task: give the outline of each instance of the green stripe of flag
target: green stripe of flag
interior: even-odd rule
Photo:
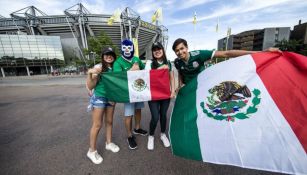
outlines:
[[[181,89],[178,94],[176,100],[171,119],[170,128],[170,135],[172,147],[173,154],[184,157],[190,159],[198,160],[202,160],[198,134],[197,121],[196,123],[197,117],[196,100],[197,78],[195,78]],[[192,105],[195,108],[191,108]]]
[[[127,76],[127,72],[123,72],[107,72],[102,74],[102,83],[103,81],[107,94],[106,92],[106,97],[111,101],[121,102],[125,102],[129,101],[129,94]]]

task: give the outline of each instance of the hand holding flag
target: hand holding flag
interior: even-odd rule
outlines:
[[[144,70],[116,72],[107,72],[102,74],[102,81],[105,86],[107,92],[106,97],[110,100],[116,102],[138,102],[154,100],[169,99],[170,97],[170,88],[169,71],[166,69],[161,69],[157,70]]]

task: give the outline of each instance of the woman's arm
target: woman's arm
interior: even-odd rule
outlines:
[[[88,89],[91,90],[95,88],[98,78],[98,74],[100,73],[99,70],[95,69],[89,69],[87,75],[86,84]]]
[[[175,84],[174,71],[170,71],[169,77],[170,75],[170,80],[171,94],[171,98],[174,98],[175,96]]]

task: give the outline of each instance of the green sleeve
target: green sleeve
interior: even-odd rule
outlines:
[[[213,50],[200,50],[200,52],[199,57],[202,62],[204,62],[211,59],[213,55],[212,54],[214,53]]]
[[[138,58],[138,62],[139,64],[140,70],[142,70],[146,67],[145,66],[142,61]]]
[[[115,61],[113,65],[113,72],[118,72],[123,71],[123,70],[120,64],[116,61]]]

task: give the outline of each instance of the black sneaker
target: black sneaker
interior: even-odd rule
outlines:
[[[140,128],[139,129],[135,129],[133,130],[133,134],[138,134],[144,136],[146,136],[148,132]]]
[[[137,144],[135,140],[135,137],[133,136],[131,136],[127,138],[128,145],[130,149],[136,149],[137,148]]]

